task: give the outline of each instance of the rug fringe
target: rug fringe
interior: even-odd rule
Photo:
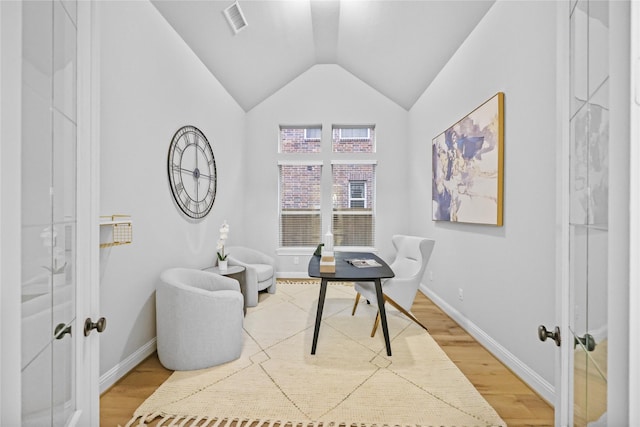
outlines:
[[[380,423],[341,422],[333,421],[286,421],[278,419],[264,419],[230,418],[226,417],[222,418],[202,416],[174,415],[156,412],[152,414],[135,415],[124,427],[140,426],[144,426],[158,418],[162,419],[155,425],[158,427],[267,427],[434,427],[425,425],[415,424],[407,425]],[[482,424],[482,427],[502,427],[499,425],[488,425]]]

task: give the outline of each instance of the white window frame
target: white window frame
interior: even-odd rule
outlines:
[[[327,229],[332,228],[334,210],[332,194],[333,188],[332,169],[331,165],[340,164],[362,164],[377,165],[377,157],[374,140],[372,152],[341,153],[333,151],[333,129],[347,129],[352,128],[367,129],[368,140],[372,138],[371,130],[375,129],[375,125],[365,124],[352,125],[326,124],[288,125],[283,124],[279,125],[280,130],[291,128],[297,129],[326,128],[332,129],[332,138],[321,138],[321,147],[319,152],[301,153],[285,153],[279,150],[278,168],[282,165],[322,165],[320,194],[321,200],[321,235],[325,233]],[[282,211],[281,189],[278,188],[277,208],[278,212],[278,246],[276,250],[276,255],[289,256],[304,256],[312,254],[316,247],[308,247],[280,246]],[[376,226],[372,230],[372,246],[344,246],[336,245],[335,250],[376,252]],[[376,189],[375,180],[370,191],[374,191],[373,203],[371,207],[371,212],[363,212],[357,211],[350,213],[354,215],[372,215],[375,222],[376,214],[376,205],[375,196]],[[368,200],[365,186],[365,207]],[[280,171],[278,171],[278,181],[280,186]],[[279,132],[278,147],[281,148]],[[354,141],[359,138],[346,138]]]

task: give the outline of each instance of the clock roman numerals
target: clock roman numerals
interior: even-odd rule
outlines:
[[[176,193],[177,191],[178,195],[181,195],[184,190],[184,186],[181,182],[177,184],[175,188],[176,188]]]

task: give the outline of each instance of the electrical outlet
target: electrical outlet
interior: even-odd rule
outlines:
[[[299,257],[297,256],[296,255],[293,259],[293,261],[294,265],[298,265],[299,263]]]
[[[460,288],[458,290],[458,299],[461,301],[463,301],[464,296],[463,295],[463,290],[464,289]]]
[[[432,281],[434,280],[433,270],[432,272],[430,269],[429,274],[429,280]]]

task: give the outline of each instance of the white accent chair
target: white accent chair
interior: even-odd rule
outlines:
[[[228,255],[228,265],[236,265],[245,267],[245,298],[247,307],[255,307],[258,303],[258,292],[267,289],[269,294],[274,294],[276,290],[276,273],[275,260],[271,257],[256,250],[246,247],[234,246],[225,248]]]
[[[243,298],[238,281],[210,272],[185,268],[173,268],[162,272],[156,292],[157,351],[160,362],[165,368],[178,371],[203,369],[237,359],[241,353],[243,345]]]
[[[382,290],[385,301],[400,311],[426,330],[427,328],[414,317],[410,312],[413,303],[435,244],[435,240],[415,236],[395,235],[391,238],[396,251],[396,256],[390,266],[396,276],[382,281]],[[354,287],[357,292],[356,299],[352,312],[354,316],[361,294],[369,302],[377,306],[377,301],[375,287],[372,282],[356,282]],[[381,317],[378,311],[374,324],[371,335],[374,336]]]

